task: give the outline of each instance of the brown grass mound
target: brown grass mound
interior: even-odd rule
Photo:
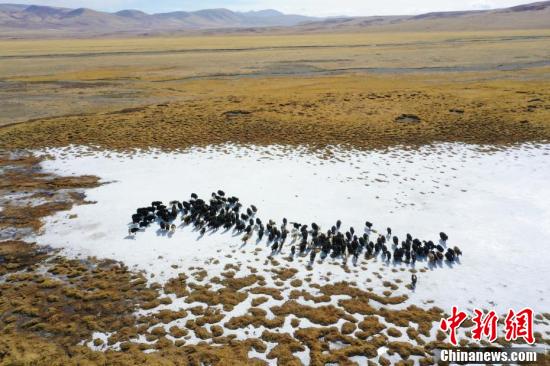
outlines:
[[[387,329],[387,332],[388,336],[393,337],[401,337],[402,333],[399,329],[392,327],[391,327]]]
[[[385,308],[381,308],[378,313],[385,318],[386,321],[402,327],[409,326],[409,322],[418,323],[418,331],[425,336],[429,336],[433,323],[434,322],[439,322],[444,314],[443,310],[436,307],[434,307],[428,310],[424,310],[414,305],[412,305],[403,310],[390,310]]]
[[[377,310],[363,300],[361,299],[340,299],[337,303],[349,313],[354,313],[352,314],[358,313],[364,315],[369,315],[376,314]]]
[[[362,341],[354,337],[341,334],[336,327],[331,327],[327,328],[310,328],[300,329],[295,332],[294,336],[303,343],[310,349],[310,365],[324,365],[328,363],[343,363],[350,362],[348,358],[359,355],[371,358],[377,356],[377,349],[384,344],[383,338],[374,339],[369,342]],[[331,349],[331,343],[337,342],[342,346],[338,349]]]
[[[184,273],[180,273],[177,278],[172,278],[167,281],[164,286],[164,292],[168,294],[175,294],[178,298],[186,296],[190,293],[187,289],[186,281],[188,277]]]
[[[342,326],[341,331],[343,334],[348,335],[352,333],[356,330],[356,326],[354,323],[350,322],[345,322]]]
[[[183,310],[175,311],[167,309],[163,309],[153,314],[148,317],[149,322],[154,323],[160,323],[167,324],[175,320],[179,319],[184,318],[188,315],[187,311]]]
[[[237,292],[228,288],[222,288],[215,291],[211,291],[205,286],[196,286],[194,290],[189,293],[185,300],[187,303],[202,302],[211,306],[222,305],[225,311],[231,311],[233,307],[245,300],[249,296],[243,292]]]
[[[413,345],[407,342],[388,342],[387,347],[392,351],[397,353],[404,359],[406,359],[412,355],[421,356],[425,356],[425,352],[419,347]]]
[[[269,299],[267,297],[261,296],[260,297],[254,298],[251,303],[252,306],[255,307],[256,307],[268,301]]]
[[[293,278],[294,276],[298,271],[297,269],[293,268],[275,268],[271,270],[274,274],[273,279],[282,281],[286,281],[289,279]]]
[[[393,297],[381,296],[372,292],[368,291],[364,291],[354,286],[347,282],[343,281],[338,283],[321,286],[318,290],[322,293],[329,296],[336,295],[347,295],[352,298],[357,299],[363,301],[367,303],[371,300],[378,302],[384,305],[392,305],[399,304],[407,300],[409,296],[403,295]]]
[[[295,279],[291,281],[290,284],[293,287],[301,287],[303,283],[303,281],[299,279]]]
[[[260,287],[255,287],[251,289],[250,288],[250,293],[255,294],[259,294],[268,295],[272,297],[273,299],[278,300],[283,300],[283,297],[281,291],[275,288],[274,288],[259,286]]]
[[[223,280],[219,282],[229,289],[234,291],[238,291],[242,289],[253,285],[258,282],[261,285],[265,284],[265,277],[254,274],[252,274],[245,277],[236,278],[232,277],[223,279]]]
[[[380,323],[377,317],[369,316],[370,317],[365,317],[363,321],[359,322],[358,326],[361,331],[356,333],[356,337],[363,339],[379,334],[381,331],[385,329],[385,325]]]
[[[316,307],[312,307],[300,304],[293,300],[285,302],[282,306],[275,306],[271,307],[271,310],[275,315],[282,316],[294,315],[300,318],[306,318],[314,323],[324,325],[330,325],[335,323],[340,319],[350,319],[350,321],[355,321],[355,319],[339,309],[331,305],[328,305]]]
[[[280,327],[284,324],[285,318],[281,316],[278,316],[272,319],[267,319],[267,313],[265,310],[257,308],[250,308],[247,314],[240,316],[234,317],[224,324],[225,327],[232,330],[245,328],[250,325],[256,328],[263,326],[270,329]]]
[[[265,331],[262,334],[261,339],[267,342],[278,344],[268,353],[267,358],[270,359],[277,359],[277,366],[283,366],[287,365],[292,366],[303,366],[299,358],[293,355],[292,353],[304,351],[305,349],[303,345],[289,334],[287,333],[276,333]]]
[[[297,300],[301,297],[308,301],[312,301],[316,303],[329,302],[331,299],[331,297],[327,295],[323,295],[315,296],[311,294],[312,293],[305,290],[299,290],[293,289],[290,293],[289,295],[289,299]]]

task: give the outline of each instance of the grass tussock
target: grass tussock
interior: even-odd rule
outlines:
[[[276,315],[282,316],[294,315],[300,318],[306,318],[315,324],[326,325],[330,325],[335,323],[340,319],[350,318],[350,316],[338,308],[331,305],[325,305],[316,307],[312,307],[298,303],[294,300],[290,300],[279,306],[274,306],[269,309]],[[352,316],[350,321],[355,321]]]
[[[272,319],[267,319],[267,313],[265,310],[258,308],[250,308],[247,314],[240,316],[234,317],[224,324],[225,327],[232,330],[239,329],[243,329],[251,325],[256,328],[263,326],[269,329],[280,327],[284,324],[285,318],[282,316],[277,316]]]

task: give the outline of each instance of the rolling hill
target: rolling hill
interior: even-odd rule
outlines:
[[[341,31],[367,29],[371,31],[456,31],[530,29],[550,29],[550,1],[539,2],[501,9],[445,12],[434,12],[411,16],[379,16],[332,19],[311,22],[297,26],[296,30],[304,32],[311,31]]]
[[[0,4],[0,38],[67,37],[165,34],[184,33],[240,33],[291,32],[295,33],[353,31],[383,31],[388,32],[411,31],[458,31],[528,29],[550,29],[550,0],[501,9],[445,12],[435,12],[417,15],[380,16],[328,18],[324,19],[297,15],[288,15],[275,10],[237,12],[226,9],[208,9],[190,12],[180,11],[166,13],[148,14],[139,10],[124,10],[114,13],[101,12],[85,8],[71,9],[36,5]]]
[[[227,28],[269,27],[292,26],[311,21],[316,18],[298,15],[289,15],[273,10],[268,10],[244,12],[236,12],[226,9],[211,9],[188,12],[181,11],[168,13],[148,14],[138,10],[124,10],[114,13],[101,12],[85,8],[72,9],[35,5],[28,6],[15,4],[0,4],[0,36],[19,38],[29,36],[45,36],[49,35],[58,36],[76,35],[83,36],[93,35],[94,36],[124,33],[133,34],[140,34]]]

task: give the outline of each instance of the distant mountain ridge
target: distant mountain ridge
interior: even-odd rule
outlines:
[[[178,11],[166,13],[150,14],[134,9],[122,10],[115,13],[102,12],[86,8],[73,9],[38,5],[0,4],[0,38],[71,37],[126,35],[170,34],[194,32],[213,33],[239,32],[245,33],[286,32],[300,32],[374,31],[441,31],[523,29],[550,29],[550,0],[499,9],[464,11],[432,12],[418,15],[377,16],[359,17],[317,18],[300,15],[284,14],[274,9],[244,12],[237,12],[226,9],[209,9],[194,11]]]
[[[525,4],[507,8],[484,10],[433,12],[416,15],[355,17],[351,18],[331,19],[316,21],[303,25],[298,25],[296,31],[301,32],[324,31],[342,31],[366,29],[373,31],[384,31],[388,32],[401,31],[437,31],[490,30],[521,29],[550,29],[550,1],[543,1],[534,3]]]
[[[190,12],[180,11],[167,13],[149,14],[139,10],[132,9],[119,11],[115,13],[102,12],[86,8],[73,9],[36,5],[0,4],[0,32],[5,31],[12,33],[18,30],[25,32],[33,30],[77,32],[88,34],[131,33],[164,32],[188,30],[231,28],[293,26],[319,19],[300,15],[288,15],[272,9],[246,12],[236,12],[226,9],[208,9]]]

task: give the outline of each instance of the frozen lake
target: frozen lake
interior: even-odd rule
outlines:
[[[448,246],[459,246],[463,253],[460,263],[429,268],[425,262],[417,262],[416,268],[428,268],[427,272],[419,275],[419,283],[409,302],[420,303],[430,300],[447,312],[453,304],[467,310],[475,307],[496,308],[499,313],[528,306],[539,312],[547,311],[550,297],[550,268],[547,261],[550,241],[550,145],[525,145],[498,151],[482,151],[479,147],[456,144],[441,144],[414,150],[396,149],[374,152],[353,151],[336,149],[324,156],[310,154],[303,149],[222,146],[176,153],[150,151],[128,155],[105,152],[93,152],[80,148],[46,151],[56,158],[42,163],[46,170],[65,175],[93,174],[110,183],[87,191],[88,199],[98,203],[76,207],[48,218],[42,235],[35,239],[40,243],[62,248],[70,256],[94,256],[121,260],[131,267],[156,274],[154,280],[161,282],[175,276],[182,268],[199,264],[211,273],[220,273],[227,259],[218,265],[204,264],[206,258],[220,258],[232,248],[241,248],[240,238],[228,233],[207,234],[201,239],[190,227],[179,228],[173,236],[157,234],[157,227],[151,227],[133,239],[128,238],[127,225],[136,208],[150,205],[151,201],[187,200],[193,191],[204,198],[219,189],[240,198],[244,206],[255,204],[263,221],[272,219],[280,223],[283,218],[309,224],[316,221],[325,231],[340,218],[346,230],[350,225],[361,231],[366,220],[374,222],[374,228],[383,231],[389,226],[400,239],[408,233],[421,239],[437,241],[440,230],[449,234]],[[319,276],[326,270],[346,279],[347,274],[336,265],[324,263],[315,269]],[[236,255],[240,258],[250,257],[256,245],[253,239]],[[359,284],[373,274],[362,270],[354,280]],[[403,272],[403,281],[408,281],[409,272]]]

